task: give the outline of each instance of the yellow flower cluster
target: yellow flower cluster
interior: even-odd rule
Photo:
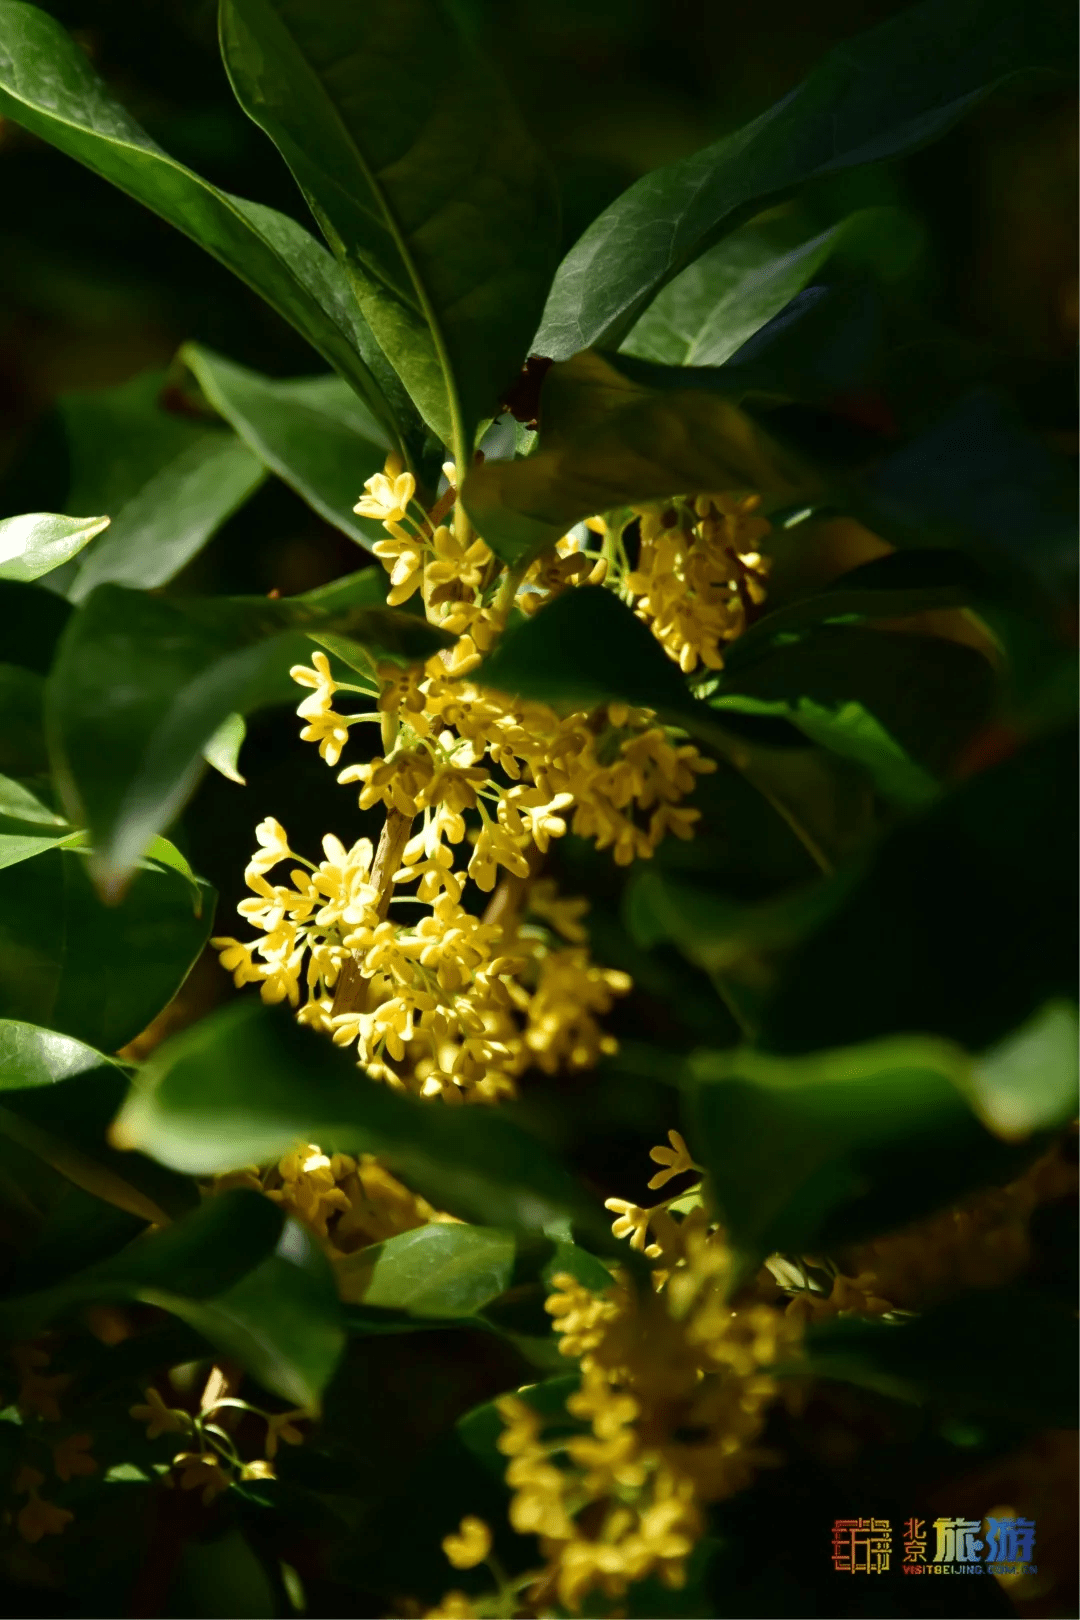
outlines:
[[[498,1445],[510,1459],[506,1479],[514,1492],[509,1519],[518,1532],[538,1534],[547,1564],[531,1594],[534,1604],[554,1600],[576,1612],[589,1592],[597,1588],[613,1599],[650,1574],[675,1587],[685,1580],[685,1560],[703,1531],[703,1505],[741,1490],[771,1457],[759,1444],[766,1410],[777,1390],[766,1368],[796,1347],[800,1330],[779,1311],[759,1301],[729,1302],[732,1260],[722,1236],[694,1221],[663,1292],[640,1292],[618,1279],[604,1295],[592,1292],[566,1273],[556,1277],[548,1303],[563,1353],[579,1359],[582,1385],[566,1402],[566,1411],[583,1425],[579,1435],[545,1437],[545,1419],[520,1396],[506,1396],[497,1403],[506,1427]]]
[[[625,575],[625,587],[634,600],[635,609],[683,672],[689,674],[701,664],[710,670],[722,667],[722,646],[743,632],[749,612],[764,600],[769,563],[757,547],[772,526],[756,513],[760,498],[716,494],[675,500],[662,507],[651,507],[640,514],[640,549],[636,565]]]
[[[45,1372],[52,1359],[44,1336],[36,1340],[16,1343],[10,1347],[10,1355],[20,1382],[15,1400],[23,1436],[35,1443],[35,1454],[48,1451],[54,1475],[62,1483],[97,1472],[98,1465],[89,1450],[94,1440],[89,1432],[70,1432],[54,1440],[41,1433],[40,1426],[58,1424],[62,1420],[58,1397],[70,1386],[70,1375]],[[40,1468],[24,1462],[16,1469],[11,1486],[13,1494],[27,1499],[14,1515],[15,1529],[24,1541],[34,1544],[47,1535],[61,1534],[74,1517],[72,1512],[40,1494],[47,1478]]]
[[[389,603],[398,605],[420,591],[429,620],[457,636],[454,646],[421,669],[379,665],[369,678],[338,682],[323,651],[291,673],[310,694],[299,704],[302,734],[336,768],[354,726],[376,722],[383,752],[340,771],[338,781],[357,786],[360,810],[383,806],[387,819],[377,850],[363,837],[349,847],[327,834],[318,865],[292,852],[283,828],[270,817],[255,830],[259,846],[245,874],[252,895],[238,910],[264,937],[246,943],[226,936],[213,941],[237,984],[258,983],[264,1000],[292,1004],[300,1020],[352,1046],[369,1074],[422,1096],[488,1102],[513,1094],[515,1078],[526,1069],[586,1068],[615,1048],[598,1021],[630,986],[625,974],[596,967],[588,958],[579,902],[561,898],[535,876],[551,840],[571,829],[624,864],[650,856],[664,836],[691,837],[699,812],[683,802],[714,763],[659,724],[651,713],[618,703],[561,715],[545,705],[514,701],[471,680],[515,603],[527,611],[569,583],[604,579],[609,560],[582,553],[572,539],[518,577],[473,536],[455,504],[457,474],[448,462],[446,490],[428,513],[417,503],[414,477],[391,455],[384,472],[369,479],[357,512],[382,521],[387,537],[373,549],[390,573]],[[334,707],[337,693],[357,694],[370,706],[354,714]],[[718,528],[717,507],[708,501],[695,521],[702,534]],[[419,905],[424,912],[407,924],[388,915],[395,904]],[[269,872],[285,860],[294,862],[287,883],[270,881]],[[493,897],[483,913],[465,892],[468,884]]]
[[[295,867],[287,884],[270,884],[264,873],[281,860],[303,861],[289,849],[285,830],[269,819],[256,830],[261,847],[245,874],[255,897],[238,908],[265,936],[248,944],[225,938],[214,941],[238,985],[256,981],[265,1001],[290,1001],[301,1021],[330,1034],[338,1045],[356,1045],[360,1061],[374,1077],[422,1096],[490,1102],[514,1092],[514,1078],[532,1063],[551,1073],[562,1063],[584,1069],[616,1046],[596,1021],[631,984],[625,974],[595,966],[580,943],[579,910],[542,887],[539,901],[554,924],[530,918],[527,889],[521,907],[503,908],[502,920],[484,921],[461,905],[462,876],[450,868],[438,820],[428,815],[424,829],[404,847],[404,866],[392,876],[398,884],[420,883],[417,899],[427,912],[418,922],[405,924],[379,918],[370,840],[361,839],[347,851],[331,834],[323,840],[324,862]],[[357,962],[365,990],[362,1007],[335,1013],[334,989],[348,959]],[[569,927],[574,939],[564,943],[557,938],[558,926]]]
[[[309,1229],[318,1238],[332,1263],[365,1247],[432,1222],[453,1222],[456,1218],[435,1209],[425,1199],[409,1190],[373,1155],[324,1154],[315,1144],[303,1144],[268,1168],[249,1167],[214,1179],[212,1191],[217,1193],[239,1185],[263,1193]]]

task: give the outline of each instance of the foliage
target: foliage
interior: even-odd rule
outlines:
[[[192,341],[167,369],[61,399],[57,508],[0,520],[0,1205],[4,1251],[0,1571],[14,1605],[33,1587],[62,1594],[63,1612],[590,1614],[836,1613],[851,1597],[826,1563],[827,1517],[905,1517],[954,1498],[970,1519],[1001,1507],[990,1481],[1016,1464],[1015,1512],[1042,1503],[1021,1463],[1071,1417],[1067,1229],[1075,1162],[1075,657],[1067,625],[1075,512],[1065,463],[994,348],[948,330],[931,293],[944,249],[901,187],[903,162],[1003,92],[1024,106],[1061,93],[1070,18],[1011,0],[924,0],[833,52],[797,90],[743,128],[636,181],[559,257],[559,192],[541,145],[490,62],[474,9],[441,0],[221,0],[220,51],[235,98],[284,159],[319,230],[204,181],[147,135],[49,11],[0,0],[0,113],[144,203],[243,279],[333,370],[283,379]],[[195,559],[280,484],[368,562],[302,594],[201,592]],[[737,1552],[786,1503],[813,1506],[821,1535],[801,1569]],[[944,1583],[947,1614],[1010,1601],[990,1576]],[[302,733],[359,803],[285,749],[300,685]],[[921,1613],[918,1583],[889,1582],[889,1613]],[[227,933],[246,859],[245,940]],[[321,863],[291,848],[322,835]]]

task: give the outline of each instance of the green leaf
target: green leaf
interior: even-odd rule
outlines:
[[[557,243],[557,197],[546,164],[502,85],[451,7],[431,0],[366,0],[362,6],[340,6],[333,0],[225,0],[221,13],[222,50],[234,89],[244,108],[274,141],[291,168],[329,242],[345,265],[364,316],[425,418],[462,465],[469,462],[476,423],[492,414],[522,365],[551,280]]]
[[[574,523],[591,515],[682,493],[725,490],[758,491],[771,504],[789,505],[811,499],[819,487],[815,476],[773,440],[732,402],[696,388],[659,390],[635,381],[600,354],[586,353],[548,371],[541,394],[539,443],[535,452],[524,460],[485,463],[470,470],[461,491],[465,506],[480,535],[507,561],[520,563],[554,544]]]
[[[319,515],[365,548],[386,535],[380,524],[357,517],[352,511],[368,477],[381,470],[391,444],[382,428],[340,378],[333,375],[280,381],[239,366],[194,343],[181,348],[179,358],[190,368],[209,402],[229,423],[262,464],[296,491]]]
[[[48,513],[32,513],[0,520],[0,578],[25,583],[35,580],[72,559],[96,536],[109,526],[109,517],[77,518]]]
[[[933,1404],[973,1415],[995,1415],[1036,1426],[1075,1427],[1077,1420],[1075,1367],[1077,1351],[1075,1314],[1031,1287],[1019,1286],[971,1291],[939,1304],[916,1319],[895,1324],[843,1318],[809,1326],[804,1360],[789,1371],[851,1383],[908,1401]]]
[[[79,1306],[102,1300],[134,1300],[169,1311],[193,1327],[220,1352],[236,1358],[268,1389],[299,1405],[315,1403],[334,1369],[345,1340],[330,1266],[305,1228],[284,1217],[272,1201],[245,1190],[233,1190],[206,1200],[178,1223],[140,1238],[110,1259],[39,1293],[10,1298],[0,1305],[0,1334],[20,1338]]]
[[[732,670],[755,657],[775,639],[822,623],[871,619],[898,619],[932,610],[965,607],[990,593],[991,583],[971,559],[956,551],[929,549],[889,553],[843,573],[813,593],[767,611],[725,650],[725,669]]]
[[[283,214],[218,190],[165,153],[112,97],[81,50],[58,23],[38,7],[15,0],[0,0],[0,112],[109,180],[187,234],[245,281],[312,344],[362,397],[390,434],[397,435],[394,414],[372,369],[386,370],[339,268],[321,246],[300,226]]]
[[[265,477],[261,463],[240,440],[215,422],[197,421],[165,410],[160,403],[168,373],[151,370],[115,388],[69,394],[59,401],[72,463],[68,503],[107,510],[113,515],[108,535],[84,558],[66,592],[73,601],[81,601],[100,583],[111,582],[149,589],[167,583],[191,560],[226,519],[253,494]]]
[[[30,859],[49,849],[60,847],[77,847],[86,841],[82,830],[67,830],[50,835],[30,835],[19,833],[0,832],[0,870]]]
[[[67,828],[69,824],[52,810],[23,783],[6,776],[0,776],[0,817],[31,825],[47,826],[53,828]]]
[[[619,345],[621,352],[659,363],[682,366],[720,366],[757,331],[783,309],[845,241],[873,238],[880,231],[888,233],[891,248],[900,210],[865,209],[824,230],[811,234],[797,213],[759,218],[732,232],[668,283]]]
[[[786,637],[739,660],[720,674],[708,702],[717,710],[774,715],[788,719],[814,742],[867,766],[886,795],[912,807],[930,801],[936,789],[930,773],[943,774],[993,711],[996,681],[991,664],[976,650],[942,638],[879,632],[835,623]]]
[[[179,873],[160,867],[140,870],[121,904],[106,908],[96,896],[86,870],[86,856],[73,850],[51,849],[0,873],[0,1017],[17,1019],[65,1033],[107,1052],[116,1051],[142,1031],[178,990],[209,935],[214,909],[214,893],[205,884],[201,918],[194,915],[188,884]]]
[[[977,1052],[1016,1029],[1048,1000],[1076,997],[1075,895],[1076,743],[1071,729],[1021,748],[1011,759],[970,779],[882,841],[863,874],[831,918],[814,930],[786,961],[780,983],[765,1012],[761,1039],[773,1051],[808,1052],[905,1030],[940,1033]]]
[[[503,1293],[510,1283],[515,1257],[515,1243],[512,1234],[485,1227],[462,1224],[432,1223],[368,1247],[340,1261],[335,1266],[341,1298],[350,1303],[407,1311],[417,1316],[456,1318],[472,1315]]]
[[[119,893],[151,838],[175,819],[205,768],[203,750],[228,715],[287,700],[297,690],[287,677],[290,666],[311,661],[308,634],[334,630],[378,654],[412,661],[428,656],[449,639],[413,615],[386,609],[342,608],[334,613],[303,599],[162,599],[108,584],[96,590],[66,630],[48,686],[47,715],[56,781],[73,820],[89,824],[94,847],[91,870],[104,893]]]
[[[240,773],[238,767],[239,752],[246,737],[246,723],[242,715],[234,713],[227,716],[200,750],[205,761],[229,780],[241,786],[246,785],[246,780]]]
[[[964,1096],[970,1081],[970,1059],[957,1047],[925,1037],[896,1038],[789,1059],[751,1050],[699,1053],[692,1059],[693,1087],[687,1097],[693,1153],[704,1162],[731,1241],[750,1263],[771,1252],[810,1252],[893,1227],[950,1201],[971,1188],[1018,1172],[1025,1151],[998,1141],[974,1116]]]
[[[262,1385],[295,1405],[317,1409],[321,1394],[337,1367],[346,1338],[333,1271],[317,1242],[302,1224],[289,1218],[285,1223],[275,1250],[224,1293],[209,1299],[179,1300],[168,1287],[148,1299],[177,1315],[228,1355],[236,1357]]]
[[[438,1206],[483,1225],[541,1232],[551,1221],[570,1215],[602,1246],[611,1247],[607,1225],[562,1165],[503,1110],[435,1108],[366,1079],[344,1052],[295,1024],[292,1018],[247,999],[213,1015],[153,1053],[115,1126],[115,1139],[148,1152],[173,1168],[205,1174],[279,1156],[299,1139],[318,1141],[326,1151],[375,1152]]]
[[[1076,1114],[1078,1050],[1077,1008],[1069,1002],[1050,1002],[1018,1029],[974,1060],[969,1081],[969,1101],[986,1126],[1006,1140],[1021,1140],[1038,1131],[1061,1126]]]
[[[560,361],[585,348],[617,342],[659,290],[744,216],[743,211],[816,176],[901,155],[931,142],[971,110],[998,85],[1040,69],[1055,73],[1074,56],[1071,19],[1061,11],[1025,8],[1009,0],[925,0],[830,52],[802,85],[748,125],[696,153],[643,176],[594,221],[560,265],[533,350]]]

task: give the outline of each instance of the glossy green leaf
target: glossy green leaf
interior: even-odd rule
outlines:
[[[326,1151],[375,1152],[439,1207],[486,1225],[536,1232],[569,1214],[602,1244],[609,1244],[607,1225],[561,1164],[502,1110],[434,1108],[366,1079],[347,1054],[295,1024],[291,1017],[246,1000],[208,1018],[159,1049],[144,1068],[117,1122],[116,1138],[147,1152],[174,1168],[205,1174],[281,1155],[298,1139],[318,1141]]]
[[[365,480],[382,469],[390,442],[380,425],[339,377],[329,376],[287,380],[273,379],[242,367],[196,344],[187,344],[179,356],[192,371],[210,404],[226,419],[260,462],[297,492],[324,519],[366,548],[386,534],[379,523],[357,517],[352,509],[362,493]]]
[[[150,589],[168,582],[193,558],[227,518],[255,492],[265,476],[262,464],[239,438],[212,420],[200,421],[164,410],[160,399],[168,377],[164,371],[150,371],[114,388],[69,394],[60,401],[71,463],[70,503],[107,509],[113,518],[107,535],[85,556],[66,589],[71,600],[82,601],[99,583],[112,582]]]
[[[476,528],[505,561],[520,563],[554,544],[573,524],[587,516],[684,492],[732,490],[760,492],[767,504],[793,504],[813,497],[819,486],[815,475],[776,443],[732,402],[698,389],[660,391],[633,380],[600,354],[586,353],[550,370],[541,391],[539,443],[535,452],[524,460],[485,463],[472,469],[464,482],[462,498]]]
[[[108,584],[97,589],[66,630],[48,688],[48,721],[56,782],[74,820],[89,824],[94,846],[92,865],[96,881],[111,895],[119,892],[151,838],[175,818],[205,768],[203,749],[226,718],[272,702],[287,702],[298,689],[287,678],[291,665],[310,662],[311,648],[305,632],[335,631],[382,655],[409,660],[427,656],[448,639],[411,614],[385,609],[345,608],[333,613],[303,599],[162,599]]]
[[[672,366],[720,366],[801,291],[840,246],[885,233],[890,249],[895,250],[899,210],[866,209],[811,235],[804,220],[794,213],[765,216],[734,231],[668,283],[619,345],[624,353]]]
[[[761,1039],[774,1051],[808,1052],[905,1030],[940,1033],[976,1051],[1008,1035],[1047,1001],[1076,995],[1075,890],[1076,767],[1073,728],[1025,747],[1001,764],[980,773],[885,838],[843,904],[792,953],[765,1015]]]
[[[71,560],[96,536],[109,526],[109,517],[77,518],[48,513],[32,513],[0,520],[0,579],[26,583],[37,579]]]
[[[359,1251],[335,1265],[341,1297],[349,1303],[407,1311],[416,1316],[458,1318],[474,1314],[507,1289],[514,1268],[515,1245],[512,1233],[466,1224],[433,1223],[399,1235]]]
[[[977,1121],[966,1100],[971,1061],[958,1047],[928,1038],[902,1037],[790,1059],[751,1050],[698,1053],[692,1061],[693,1084],[688,1101],[691,1146],[708,1170],[715,1196],[734,1245],[751,1261],[771,1252],[810,1252],[900,1224],[952,1200],[972,1187],[1017,1173],[1024,1150],[1005,1145]]]
[[[230,268],[299,331],[356,390],[392,434],[396,432],[394,415],[371,368],[385,368],[342,274],[330,256],[303,228],[281,213],[218,190],[160,149],[112,96],[79,47],[53,18],[36,6],[16,0],[2,0],[0,14],[0,112],[95,171],[169,221]]]
[[[54,848],[0,872],[0,1015],[63,1032],[105,1052],[115,1052],[142,1031],[178,990],[209,935],[214,909],[213,891],[203,884],[206,902],[196,917],[188,884],[179,873],[160,866],[139,871],[121,904],[105,907],[90,884],[85,854]]]
[[[370,0],[345,8],[330,0],[225,0],[221,14],[222,51],[238,99],[284,155],[331,245],[345,265],[364,316],[425,418],[461,463],[469,460],[476,423],[492,414],[523,363],[554,269],[557,235],[557,198],[546,164],[506,92],[453,7],[430,0]]]
[[[913,1321],[890,1323],[845,1318],[812,1325],[808,1331],[805,1360],[797,1372],[857,1385],[897,1398],[972,1415],[993,1414],[1033,1426],[1075,1427],[1077,1422],[1076,1378],[1077,1330],[1075,1314],[1032,1287],[1018,1286],[965,1292],[934,1307]],[[1031,1369],[1031,1376],[1016,1377],[1020,1367]]]
[[[560,361],[583,349],[619,341],[657,292],[743,216],[743,211],[812,178],[855,165],[881,161],[921,147],[945,132],[1000,84],[1040,69],[1058,73],[1074,57],[1073,22],[1060,11],[1017,6],[1013,0],[924,0],[855,39],[839,44],[798,88],[746,126],[698,152],[643,176],[596,219],[561,263],[532,349]]]
[[[1076,1005],[1067,1001],[1048,1002],[1030,1020],[974,1060],[967,1089],[971,1104],[986,1126],[1006,1140],[1022,1140],[1034,1132],[1061,1127],[1077,1113],[1078,1034]]]

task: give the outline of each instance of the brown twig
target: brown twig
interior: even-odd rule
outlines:
[[[375,911],[379,921],[385,920],[392,893],[394,873],[400,868],[404,850],[412,831],[413,817],[391,808],[387,812],[372,866],[371,881],[376,891]],[[360,953],[355,953],[342,967],[337,983],[330,1016],[364,1010],[367,980],[362,975]]]

